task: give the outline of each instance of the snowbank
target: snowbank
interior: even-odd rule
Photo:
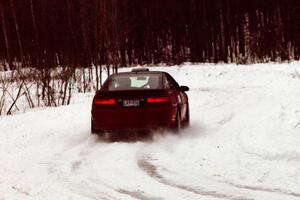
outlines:
[[[178,136],[170,134],[155,134],[153,140],[148,141],[138,140],[110,143],[90,134],[90,110],[92,95],[79,97],[74,105],[33,111],[0,119],[0,199],[137,199],[262,199],[284,199],[291,200],[300,198],[300,134],[300,69],[298,62],[287,64],[263,64],[247,66],[227,65],[189,65],[166,67],[153,67],[152,70],[164,70],[173,75],[180,84],[190,86],[189,96],[191,109],[191,127]]]

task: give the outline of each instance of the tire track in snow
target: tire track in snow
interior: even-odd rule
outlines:
[[[228,184],[237,188],[246,189],[254,191],[258,191],[267,192],[276,193],[282,195],[287,195],[295,197],[300,197],[300,194],[298,193],[297,193],[290,191],[285,190],[278,188],[269,188],[263,187],[249,186],[237,184],[228,182]]]
[[[300,154],[297,152],[293,152],[289,151],[281,153],[275,153],[269,152],[266,150],[262,150],[259,152],[254,152],[256,151],[252,148],[247,147],[244,143],[240,132],[236,137],[238,142],[237,142],[241,150],[246,154],[257,157],[263,160],[273,161],[277,161],[296,162],[300,162]]]
[[[97,145],[101,142],[108,143],[112,143],[97,136],[90,136],[82,140],[82,141],[74,143],[70,145],[62,151],[56,154],[53,158],[47,171],[52,174],[56,178],[52,181],[60,186],[65,184],[64,188],[73,193],[80,196],[91,199],[119,200],[129,197],[133,199],[150,200],[161,200],[162,198],[147,196],[141,191],[132,191],[124,189],[116,189],[111,187],[100,181],[96,181],[90,178],[78,176],[78,172],[82,169],[88,160],[88,157],[92,151],[93,145]],[[76,154],[78,156],[69,156],[72,154]]]
[[[263,160],[274,161],[300,162],[300,155],[296,152],[287,152],[280,154],[273,153],[265,151],[262,153],[258,153],[253,150],[252,151],[248,148],[247,148],[242,139],[241,133],[240,132],[237,136],[237,138],[238,144],[243,153],[247,154],[248,155],[257,157]],[[300,198],[300,193],[293,192],[288,190],[286,190],[279,188],[272,188],[253,186],[237,184],[229,181],[219,181],[217,182],[225,183],[232,186],[237,188],[246,189],[254,191],[259,191],[263,192],[276,193],[282,195],[286,195],[298,198]]]
[[[118,192],[122,194],[124,194],[128,195],[133,198],[143,200],[162,200],[165,198],[155,197],[151,197],[147,196],[141,191],[130,191],[122,189],[118,189],[120,190],[115,190]]]
[[[300,163],[300,154],[296,152],[290,152],[278,153],[274,153],[261,150],[263,151],[260,153],[259,153],[245,149],[247,148],[243,146],[241,147],[243,151],[243,152],[249,155],[261,158],[262,160],[275,161],[279,161],[296,162]]]
[[[228,181],[214,180],[220,183],[224,183],[230,186],[237,188],[249,190],[253,191],[266,192],[271,193],[275,193],[281,195],[285,195],[294,197],[299,198],[300,198],[300,193],[298,193],[282,189],[278,188],[269,188],[260,186],[254,186],[238,184],[233,182]]]
[[[189,192],[199,195],[208,197],[212,197],[221,199],[236,200],[255,200],[251,198],[242,197],[238,197],[226,194],[215,192],[217,191],[206,191],[203,189],[198,189],[179,184],[174,183],[167,180],[157,172],[157,170],[156,166],[152,164],[144,157],[145,158],[138,159],[137,163],[138,167],[152,178],[161,183],[165,185]]]
[[[47,183],[48,187],[53,184],[60,187],[64,190],[66,190],[74,194],[85,198],[97,200],[99,199],[108,200],[121,200],[120,193],[124,198],[124,195],[128,196],[128,194],[123,194],[108,187],[104,184],[96,184],[91,180],[90,180],[85,177],[78,176],[77,171],[87,162],[86,157],[91,153],[91,149],[86,149],[87,146],[91,148],[94,145],[101,141],[98,137],[89,137],[85,137],[81,140],[68,145],[60,152],[55,154],[49,164],[48,168],[48,172],[52,178]],[[78,155],[70,159],[70,154],[74,153]]]
[[[128,194],[122,193],[121,193],[110,188],[105,186],[104,184],[100,184],[105,188],[106,192],[100,189],[95,185],[93,181],[89,180],[79,179],[75,176],[71,178],[68,180],[72,180],[68,186],[67,189],[73,193],[83,197],[92,199],[97,200],[101,199],[102,200],[122,200],[124,196],[129,196]],[[118,195],[121,194],[122,196]]]

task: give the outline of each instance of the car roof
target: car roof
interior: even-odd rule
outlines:
[[[166,72],[160,71],[133,71],[135,72],[129,71],[131,72],[120,72],[116,74],[112,74],[116,76],[119,75],[126,75],[141,74],[167,74]]]

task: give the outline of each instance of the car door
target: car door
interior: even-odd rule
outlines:
[[[174,101],[175,106],[178,105],[179,105],[179,107],[182,121],[184,119],[185,119],[186,114],[187,110],[187,100],[186,95],[184,92],[180,91],[180,87],[178,83],[174,80],[172,76],[168,74],[166,74],[166,79],[172,98]]]

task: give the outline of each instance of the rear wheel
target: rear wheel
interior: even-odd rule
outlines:
[[[96,130],[94,127],[93,121],[91,119],[91,134],[98,134],[96,135],[103,136],[104,134],[104,132],[99,130]]]
[[[119,133],[115,132],[107,132],[104,134],[104,138],[109,141],[112,142],[116,142],[120,141],[120,137]]]
[[[190,126],[190,116],[189,107],[187,107],[186,116],[185,117],[185,121],[183,123],[183,127],[186,128]]]
[[[91,119],[91,134],[97,134],[97,133],[94,127],[93,122]]]
[[[176,116],[175,124],[174,125],[173,129],[174,133],[180,133],[182,127],[181,126],[181,117],[179,109],[178,110]]]

